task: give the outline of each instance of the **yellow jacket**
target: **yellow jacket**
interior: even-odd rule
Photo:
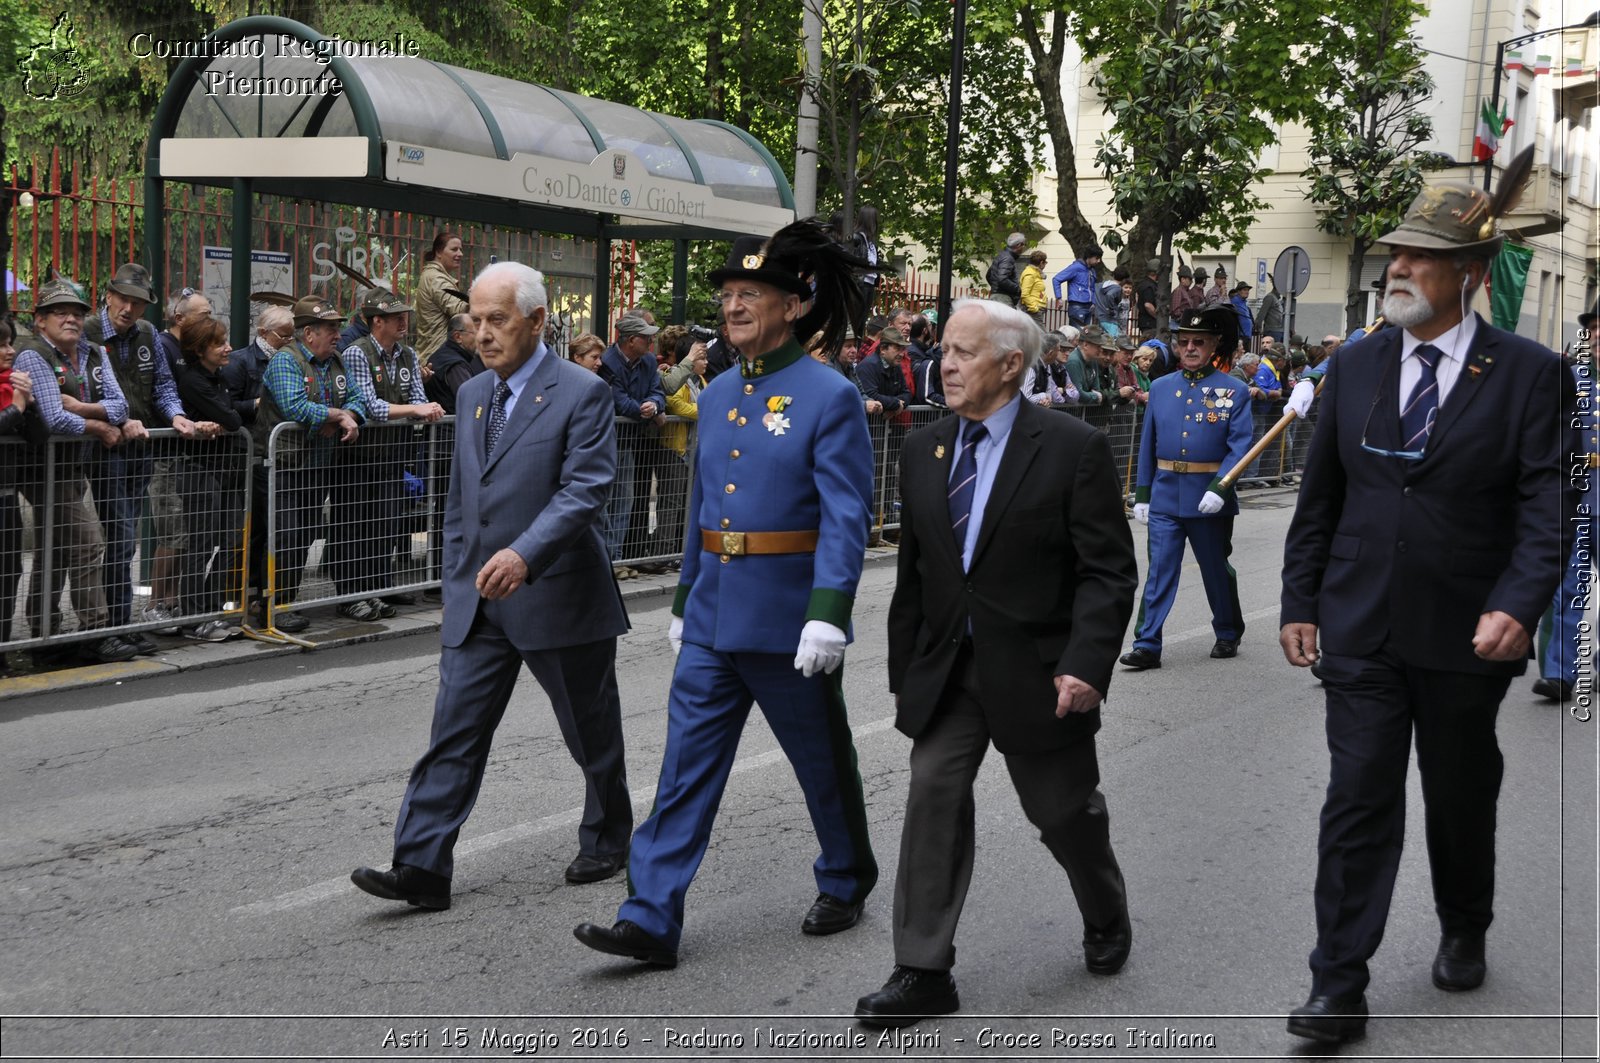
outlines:
[[[1020,280],[1022,309],[1029,313],[1037,313],[1046,307],[1045,282],[1042,272],[1039,267],[1030,263],[1022,272]]]
[[[683,418],[683,421],[670,421],[662,428],[661,437],[663,445],[681,456],[685,455],[687,448],[689,425],[685,422],[698,420],[698,392],[707,384],[704,377],[691,377],[690,381],[666,398],[666,413],[671,417]]]
[[[424,266],[414,293],[417,324],[417,337],[416,350],[425,361],[448,340],[448,325],[451,317],[467,311],[468,303],[445,292],[446,287],[464,290],[460,282],[450,275],[438,261],[430,260]]]

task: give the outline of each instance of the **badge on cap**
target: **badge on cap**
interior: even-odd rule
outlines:
[[[743,268],[749,270],[755,270],[761,268],[764,263],[764,254],[752,254],[744,257],[742,261]]]

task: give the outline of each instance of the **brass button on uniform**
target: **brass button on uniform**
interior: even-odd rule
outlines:
[[[728,412],[728,419],[730,422],[735,421],[738,415],[737,409],[730,409]]]
[[[731,521],[727,518],[722,518],[720,522],[720,527],[724,529],[730,527]]]
[[[741,427],[747,425],[747,418],[743,416],[739,416],[737,420],[737,425]]]
[[[746,384],[743,389],[744,394],[748,395],[752,394],[754,390],[754,386],[750,384]]]
[[[740,452],[737,448],[731,451],[730,458],[736,459],[740,457]]]
[[[730,561],[730,555],[723,554],[725,555],[720,555],[720,562],[723,564],[728,564]]]
[[[734,484],[730,483],[725,486],[725,493],[730,494],[734,493],[736,489]]]

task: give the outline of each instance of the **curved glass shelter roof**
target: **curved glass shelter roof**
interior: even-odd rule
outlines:
[[[736,127],[711,120],[687,120],[452,66],[404,53],[415,44],[341,41],[288,19],[258,15],[222,26],[179,65],[157,110],[146,169],[153,179],[227,185],[245,179],[253,190],[395,209],[425,210],[468,219],[598,237],[713,238],[770,233],[794,218],[792,192],[781,168],[756,138]]]

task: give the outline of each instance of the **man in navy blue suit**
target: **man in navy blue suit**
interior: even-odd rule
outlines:
[[[498,263],[481,272],[470,291],[470,311],[486,371],[469,380],[458,392],[457,434],[445,515],[440,680],[428,750],[414,767],[397,819],[392,869],[357,868],[351,880],[367,893],[429,909],[449,908],[454,844],[479,792],[493,735],[525,664],[549,698],[568,749],[586,777],[586,800],[579,831],[579,854],[565,870],[566,881],[585,884],[614,876],[626,863],[633,815],[625,775],[620,703],[614,667],[617,637],[627,629],[627,619],[598,523],[615,475],[616,449],[610,388],[595,375],[553,354],[542,341],[548,302],[541,274],[520,263]]]
[[[1495,735],[1496,712],[1512,678],[1525,670],[1532,634],[1562,574],[1568,531],[1561,490],[1573,380],[1554,352],[1487,324],[1466,308],[1502,244],[1486,194],[1464,183],[1425,187],[1397,229],[1379,240],[1391,247],[1383,314],[1393,327],[1339,353],[1339,372],[1329,375],[1285,552],[1280,641],[1289,663],[1302,668],[1318,661],[1326,690],[1326,729],[1332,765],[1319,833],[1311,996],[1289,1016],[1289,1033],[1330,1044],[1355,1039],[1366,1031],[1368,964],[1384,933],[1404,836],[1405,780],[1414,730],[1435,906],[1443,934],[1431,969],[1434,985],[1451,992],[1476,988],[1486,975],[1485,935],[1493,916],[1496,806],[1503,766]]]

